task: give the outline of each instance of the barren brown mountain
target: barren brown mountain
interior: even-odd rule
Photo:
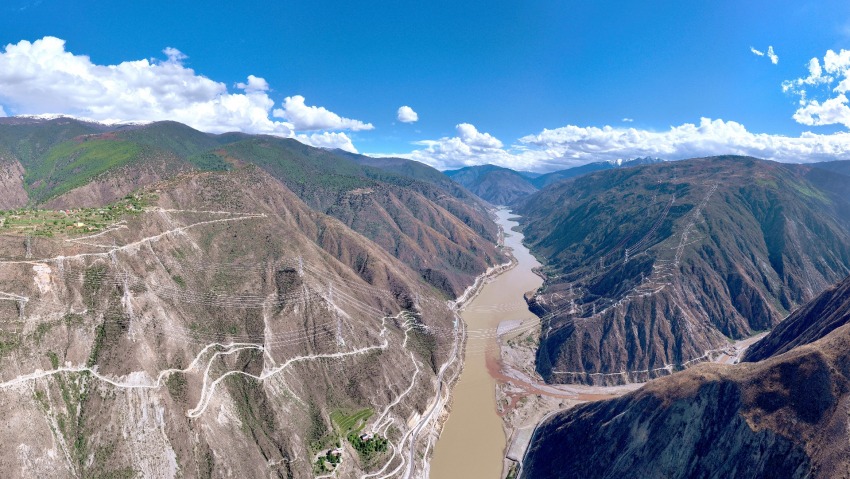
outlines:
[[[404,228],[397,241],[418,240],[423,255],[442,255],[430,274],[401,247],[374,241],[295,195],[275,168],[307,167],[333,153],[322,151],[257,158],[222,155],[222,145],[255,141],[242,135],[206,135],[172,124],[105,132],[98,129],[65,139],[68,130],[90,128],[73,120],[0,125],[9,180],[20,188],[0,193],[12,209],[0,212],[0,399],[5,412],[0,422],[0,465],[9,477],[312,477],[326,472],[348,477],[370,472],[421,468],[420,456],[429,446],[447,386],[459,371],[460,333],[450,299],[501,255],[483,234],[496,236],[479,202],[428,197],[452,194],[431,183],[406,190],[392,185],[422,180],[363,168],[341,156],[356,175],[335,174],[319,164],[310,178],[333,207],[386,193],[386,205],[398,205],[383,221]],[[338,215],[358,227],[356,216]],[[454,217],[447,204],[467,217]]]
[[[846,194],[850,178],[807,166],[782,164],[741,157],[713,157],[600,172],[555,184],[528,198],[521,208],[528,245],[545,265],[546,282],[530,305],[545,321],[536,366],[547,381],[607,384],[641,381],[669,373],[722,354],[728,343],[774,327],[791,311],[850,273],[850,203]]]

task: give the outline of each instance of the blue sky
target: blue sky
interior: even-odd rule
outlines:
[[[111,75],[106,66],[146,59],[151,66],[150,85],[171,84],[166,95],[134,110],[132,101],[116,93],[114,98],[74,80],[21,81],[33,65],[0,57],[0,114],[62,113],[104,120],[134,120],[175,118],[207,131],[239,130],[292,136],[319,146],[337,146],[372,154],[401,154],[442,168],[489,162],[542,171],[599,160],[649,155],[673,158],[728,152],[746,153],[786,161],[850,157],[850,142],[845,135],[850,119],[837,87],[847,70],[839,63],[828,82],[816,80],[783,89],[783,82],[811,77],[810,60],[850,47],[850,2],[551,2],[518,1],[444,2],[279,2],[173,2],[39,1],[7,0],[0,8],[0,44],[13,46],[54,36],[66,43],[16,51],[38,65],[39,78],[50,78],[66,55],[89,56],[88,75]],[[188,108],[185,101],[218,102],[222,95],[251,109],[221,113],[220,105]],[[400,123],[396,110],[406,104],[418,113],[417,122]],[[127,73],[103,82],[126,82],[128,92],[144,81]],[[89,107],[83,99],[92,97],[124,105]],[[795,112],[807,105],[815,109],[795,119]],[[824,136],[815,140],[799,139],[808,132]],[[766,54],[771,46],[779,61],[774,64]],[[246,89],[249,74],[261,79]],[[60,90],[66,82],[75,86],[72,93]],[[176,68],[152,68],[170,62]],[[269,121],[256,121],[264,110]],[[174,90],[188,84],[187,93]]]

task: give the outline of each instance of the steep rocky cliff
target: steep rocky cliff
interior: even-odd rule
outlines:
[[[0,191],[4,191],[0,198],[0,209],[5,210],[19,208],[25,206],[28,202],[28,196],[23,183],[23,178],[24,170],[21,164],[17,161],[6,161],[0,156]]]

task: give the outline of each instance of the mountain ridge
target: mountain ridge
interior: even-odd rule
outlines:
[[[334,215],[398,255],[409,250],[414,252],[407,260],[416,263],[423,277],[449,297],[458,296],[480,271],[499,261],[500,255],[494,247],[497,231],[485,204],[433,168],[407,160],[396,160],[395,167],[373,165],[382,160],[368,160],[362,156],[307,146],[293,139],[234,133],[215,135],[203,133],[176,122],[163,122],[117,127],[90,124],[67,118],[46,120],[26,119],[0,124],[0,157],[14,164],[6,170],[14,171],[17,160],[23,169],[22,186],[10,172],[4,176],[17,193],[9,206],[20,207],[30,203],[42,203],[52,208],[91,207],[112,202],[141,187],[194,171],[228,171],[252,163],[260,166],[283,182],[313,208]],[[352,202],[351,191],[359,191],[365,203]],[[26,202],[20,192],[21,187],[28,193]]]

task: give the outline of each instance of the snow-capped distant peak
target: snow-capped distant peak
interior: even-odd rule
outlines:
[[[134,125],[139,126],[153,123],[153,121],[129,121],[113,119],[97,120],[91,118],[64,114],[47,113],[45,114],[29,114],[15,115],[16,118],[32,119],[39,120],[54,120],[64,118],[76,120],[88,123],[98,124],[108,126],[127,126]]]

